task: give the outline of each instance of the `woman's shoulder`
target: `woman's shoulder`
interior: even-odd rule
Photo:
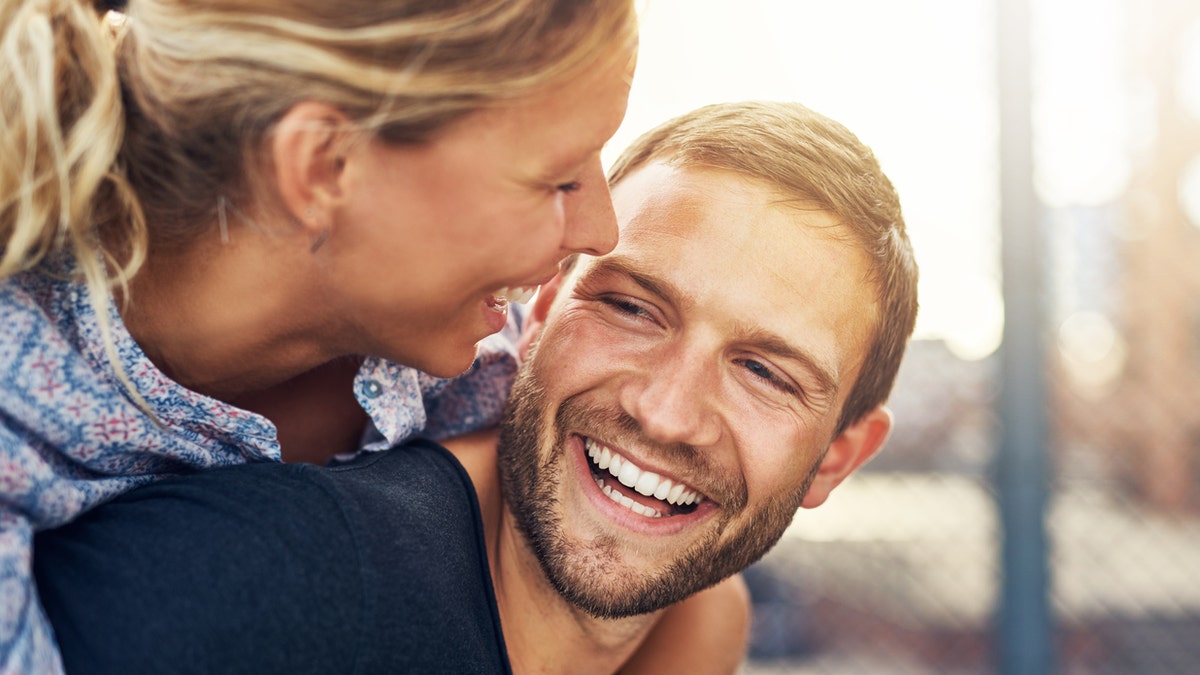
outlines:
[[[74,276],[72,264],[59,262],[45,262],[37,267],[17,273],[0,281],[0,334],[7,349],[0,348],[0,368],[14,366],[14,360],[39,355],[46,357],[56,352],[62,360],[68,352],[90,363],[89,368],[94,370],[94,361],[104,357],[103,345],[88,345],[96,340],[100,333],[97,309],[109,312],[110,333],[121,330],[120,319],[107,292],[94,301],[86,283]]]
[[[53,277],[34,270],[14,274],[0,282],[0,378],[4,378],[6,386],[12,384],[9,380],[18,374],[48,367],[50,359],[59,363],[73,355],[78,355],[75,340],[79,333],[77,316],[72,307],[72,283],[68,280]]]
[[[1,456],[25,466],[24,475],[41,477],[38,481],[79,504],[88,504],[132,486],[126,479],[168,475],[189,467],[204,467],[278,457],[269,422],[191,393],[167,380],[143,355],[120,324],[110,298],[100,309],[111,311],[107,337],[97,317],[85,284],[60,275],[29,270],[0,281],[0,414],[7,434],[0,442]],[[128,383],[123,383],[106,351],[115,350]],[[131,387],[144,402],[139,404],[130,393]],[[38,486],[30,485],[31,499],[36,496]]]

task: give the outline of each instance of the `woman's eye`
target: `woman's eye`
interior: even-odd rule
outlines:
[[[569,193],[577,191],[581,188],[581,183],[578,181],[572,181],[560,184],[556,186],[556,190],[566,193]]]

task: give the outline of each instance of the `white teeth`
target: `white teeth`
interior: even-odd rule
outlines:
[[[643,495],[648,496],[655,494],[659,484],[659,475],[649,472],[643,472],[633,487],[634,490]]]
[[[602,471],[609,468],[613,455],[607,447],[598,445],[591,439],[586,439],[584,443],[590,457]]]
[[[632,462],[626,461],[621,466],[621,470],[617,476],[619,481],[627,487],[634,487],[637,483],[642,473],[638,467],[634,466]],[[612,472],[610,467],[610,474]]]
[[[532,300],[540,286],[505,287],[495,292],[494,296],[512,303],[517,303],[524,304]]]
[[[632,499],[613,490],[611,486],[606,484],[604,479],[598,479],[597,482],[603,493],[616,503],[620,504],[640,515],[648,517],[657,518],[663,517],[661,512],[633,501]]]
[[[664,501],[672,488],[672,484],[670,480],[666,479],[662,479],[659,483],[657,489],[653,492],[653,496],[657,499]]]
[[[630,507],[634,512],[644,516],[650,517],[654,517],[657,512],[650,508],[644,506],[635,502]]]
[[[667,503],[675,504],[678,503],[679,498],[685,487],[683,484],[677,484],[671,489],[666,498]]]
[[[700,503],[704,497],[697,492],[689,489],[682,483],[678,484],[655,473],[642,470],[631,462],[604,446],[589,438],[584,441],[588,456],[600,470],[605,471],[622,484],[645,496],[651,496],[674,505],[688,505]],[[615,502],[624,504],[625,498],[634,506],[624,505],[639,513],[638,508],[643,508],[653,511],[612,490],[611,486],[605,486],[604,479],[597,479],[598,483]]]

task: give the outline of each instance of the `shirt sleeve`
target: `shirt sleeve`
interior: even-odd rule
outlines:
[[[480,342],[476,359],[471,369],[462,375],[445,382],[424,399],[427,423],[423,436],[438,440],[493,427],[499,423],[519,365],[517,342],[523,317],[514,308],[505,329]],[[422,374],[422,378],[436,379]]]
[[[5,507],[0,507],[0,559],[0,674],[11,675],[30,673],[61,674],[63,669],[51,628],[39,601],[34,585],[31,569],[32,543],[32,525],[28,520]]]

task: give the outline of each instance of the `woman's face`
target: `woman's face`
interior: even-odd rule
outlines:
[[[571,252],[605,254],[616,245],[617,228],[599,153],[625,116],[634,56],[630,51],[570,81],[495,108],[475,112],[461,118],[424,144],[396,146],[376,140],[351,149],[344,167],[345,194],[333,216],[329,239],[315,255],[326,257],[327,282],[343,329],[338,339],[353,351],[385,357],[444,377],[459,373],[473,362],[476,342],[504,326],[507,308],[502,290],[536,286],[552,278],[560,261]]]

